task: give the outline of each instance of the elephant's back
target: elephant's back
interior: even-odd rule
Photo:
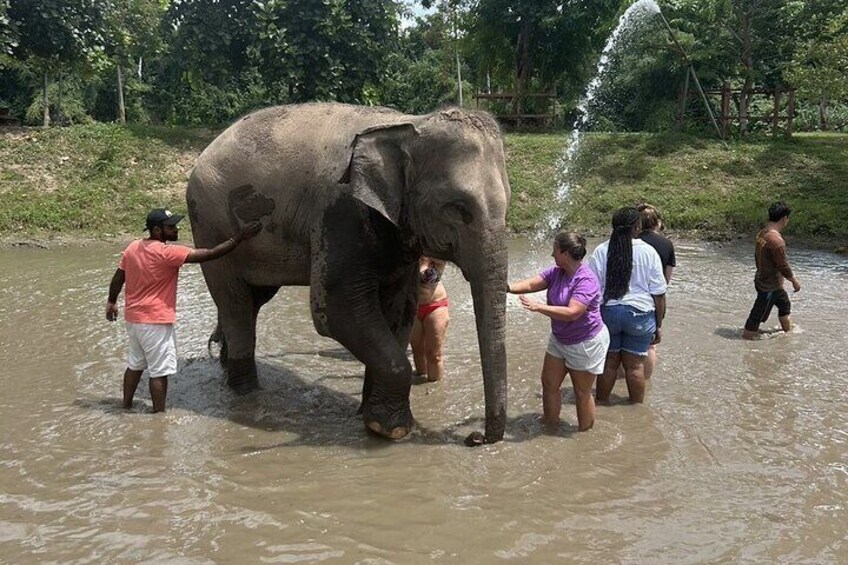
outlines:
[[[288,231],[302,235],[319,220],[321,211],[338,197],[340,190],[339,182],[346,170],[350,159],[352,143],[357,133],[375,125],[396,123],[408,120],[410,116],[385,108],[365,107],[331,103],[312,103],[308,104],[269,107],[244,116],[219,135],[199,156],[189,182],[187,201],[193,216],[198,202],[217,202],[223,205],[237,189],[241,193],[255,193],[274,200],[273,220]],[[218,221],[229,223],[231,219],[222,208]]]

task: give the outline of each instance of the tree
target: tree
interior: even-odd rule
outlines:
[[[826,130],[829,126],[828,113],[830,102],[848,98],[848,84],[845,79],[848,69],[848,9],[844,13],[829,22],[826,27],[825,33],[809,39],[800,45],[786,73],[786,78],[799,89],[800,93],[817,102],[819,113],[819,129]]]
[[[449,19],[440,9],[433,13],[418,19],[415,25],[401,32],[398,48],[387,57],[385,77],[377,85],[378,103],[394,107],[404,112],[422,114],[457,101],[457,88],[455,74],[455,43]]]
[[[477,0],[471,9],[471,22],[469,34],[479,56],[479,66],[493,71],[502,80],[508,80],[518,94],[516,112],[522,113],[522,95],[530,90],[531,82],[537,77],[539,88],[548,89],[559,83],[583,84],[592,66],[591,62],[609,31],[612,20],[621,5],[621,0],[564,1],[550,0]],[[504,75],[511,68],[511,79]]]
[[[118,101],[117,118],[120,123],[126,123],[126,111],[124,99],[124,80],[122,68],[141,60],[142,56],[152,54],[161,49],[162,41],[160,30],[161,19],[167,7],[167,0],[102,0],[98,7],[102,12],[103,28],[103,37],[106,53],[114,65],[116,72]]]
[[[365,84],[379,82],[386,57],[393,47],[397,36],[400,6],[396,1],[366,0],[267,0],[254,4],[259,39],[257,43],[259,65],[270,86],[277,83],[285,85],[289,101],[298,102],[319,99],[333,99],[348,102],[362,101]]]
[[[255,106],[254,87],[257,73],[253,55],[257,49],[257,26],[253,0],[174,0],[166,12],[162,29],[165,45],[162,55],[148,65],[149,72],[155,85],[150,97],[153,107],[163,120],[175,123],[206,124],[222,123]]]
[[[100,26],[96,0],[10,0],[8,16],[18,30],[20,39],[13,51],[16,57],[41,70],[43,124],[46,128],[50,123],[48,89],[51,73],[72,71],[95,63],[102,43],[99,36]]]
[[[0,66],[2,66],[3,58],[12,55],[13,48],[17,46],[17,34],[8,15],[9,7],[8,0],[0,0]]]
[[[747,130],[748,114],[755,84],[770,87],[782,86],[784,79],[783,74],[792,59],[797,46],[820,35],[827,23],[838,13],[844,10],[844,0],[819,0],[812,2],[777,0],[679,0],[673,6],[671,19],[674,27],[696,38],[692,58],[701,62],[699,74],[716,77],[717,82],[730,81],[742,87],[743,94],[736,99],[742,134]]]

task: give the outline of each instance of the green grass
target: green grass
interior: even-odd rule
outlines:
[[[184,194],[186,175],[195,157],[215,135],[204,131],[148,127],[140,128],[102,124],[64,128],[19,130],[0,137],[0,231],[5,237],[16,234],[39,237],[58,235],[91,235],[141,232],[145,211],[155,205],[184,209]]]
[[[723,234],[753,232],[764,222],[767,205],[776,200],[786,200],[794,210],[787,234],[814,239],[834,238],[843,243],[848,239],[848,225],[840,218],[848,209],[848,136],[820,134],[798,135],[791,140],[764,138],[732,142],[725,146],[718,141],[675,134],[590,134],[584,136],[579,153],[572,166],[572,190],[566,202],[550,204],[559,206],[566,227],[594,230],[606,230],[613,212],[619,207],[647,200],[663,211],[667,229],[702,233],[707,237]],[[510,177],[514,193],[551,194],[559,178],[555,170],[551,180],[534,179],[545,183],[529,188],[520,176]],[[532,229],[532,225],[525,216],[510,215],[511,226],[518,230]],[[515,140],[508,136],[508,144],[511,148]],[[566,139],[559,138],[561,150]]]
[[[802,134],[791,140],[764,138],[732,142],[726,147],[718,141],[675,134],[586,134],[572,168],[571,193],[565,202],[555,202],[554,191],[561,181],[559,166],[568,138],[566,134],[506,134],[507,167],[513,192],[507,222],[514,232],[532,231],[547,212],[560,212],[564,227],[605,234],[614,209],[645,200],[662,208],[668,229],[708,237],[720,234],[753,232],[763,221],[767,204],[779,198],[788,201],[794,210],[787,234],[843,245],[848,241],[848,226],[841,216],[848,211],[848,135]],[[210,130],[162,127],[124,127],[116,125],[98,124],[65,128],[17,130],[0,135],[0,235],[7,237],[94,236],[141,233],[143,218],[149,207],[164,206],[183,212],[186,177],[197,155],[218,133]]]

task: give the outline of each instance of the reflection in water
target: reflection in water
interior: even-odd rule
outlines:
[[[362,366],[334,341],[315,335],[308,310],[308,288],[286,288],[261,312],[258,351],[261,391],[235,396],[224,385],[219,365],[206,353],[206,341],[215,321],[215,310],[196,265],[183,269],[178,302],[179,375],[170,382],[167,414],[150,416],[146,384],[141,385],[133,412],[118,409],[125,350],[123,326],[102,321],[106,287],[121,249],[0,250],[0,328],[2,460],[0,467],[0,562],[77,561],[418,563],[423,562],[652,562],[779,561],[844,562],[848,557],[843,527],[848,499],[848,439],[844,329],[848,307],[842,299],[848,274],[844,258],[791,248],[791,259],[805,287],[793,300],[793,318],[801,331],[747,343],[737,338],[753,297],[751,249],[744,244],[721,247],[678,241],[678,265],[669,295],[669,317],[647,405],[629,406],[621,395],[613,406],[600,406],[593,431],[577,435],[573,409],[564,408],[565,422],[553,436],[542,433],[539,376],[548,330],[547,320],[523,311],[515,297],[508,298],[509,420],[505,442],[476,449],[465,449],[460,440],[482,425],[484,405],[471,297],[458,269],[449,267],[444,280],[452,300],[452,327],[446,347],[447,378],[442,383],[413,386],[412,404],[418,427],[408,440],[393,445],[367,436],[357,414]],[[535,274],[550,263],[549,248],[515,240],[510,246],[510,280]],[[573,404],[572,390],[565,386],[565,404]]]

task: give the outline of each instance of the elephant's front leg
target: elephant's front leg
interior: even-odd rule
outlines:
[[[383,281],[379,287],[379,298],[383,317],[399,345],[405,352],[409,344],[417,303],[417,264],[413,263],[399,268],[388,281]],[[374,372],[366,367],[362,395],[362,402],[358,412],[363,414],[370,398],[374,382]]]
[[[388,302],[395,302],[399,297],[380,299],[381,289],[376,276],[365,275],[359,280],[348,279],[343,285],[331,285],[327,294],[327,321],[331,335],[344,346],[366,366],[366,376],[361,409],[365,425],[370,430],[391,439],[399,439],[407,435],[412,429],[413,419],[409,404],[412,374],[412,369],[406,354],[410,323],[402,323],[399,319],[412,314],[411,310],[405,312],[410,306],[402,307],[400,313],[387,318],[384,313],[384,305]]]

